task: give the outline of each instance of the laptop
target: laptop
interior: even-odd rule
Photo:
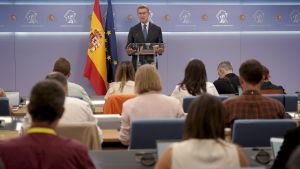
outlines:
[[[157,155],[158,159],[161,157],[165,150],[173,144],[174,143],[182,141],[180,140],[158,140],[156,141]]]
[[[276,158],[279,151],[284,140],[283,138],[272,138],[274,137],[270,138],[270,141],[274,157],[275,158]]]
[[[10,106],[19,106],[20,104],[20,95],[19,91],[6,91],[5,94],[9,101]]]

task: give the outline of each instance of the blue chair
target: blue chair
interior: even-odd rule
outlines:
[[[188,97],[184,97],[183,100],[183,111],[187,113],[189,108],[189,107],[194,100],[200,96],[186,96]]]
[[[186,112],[187,114],[188,110],[188,109],[192,102],[197,98],[201,96],[201,95],[199,96],[188,96],[183,98],[183,108],[184,112]],[[218,97],[220,101],[223,101],[229,98],[229,96],[225,95],[220,95],[215,97]]]
[[[276,100],[277,100],[282,103],[283,107],[285,104],[284,94],[263,94],[263,96],[272,98]]]
[[[263,96],[270,97],[277,100],[281,102],[285,108],[285,111],[288,112],[297,112],[298,108],[297,109],[298,103],[298,96],[295,94],[263,94]]]
[[[10,116],[10,112],[9,101],[7,97],[0,97],[0,116]]]
[[[141,120],[133,121],[131,125],[131,129],[130,142],[129,149],[155,149],[156,147],[156,140],[181,140],[183,136],[184,120],[185,119],[167,119],[163,120]]]
[[[297,112],[298,110],[298,96],[295,94],[286,94],[284,95],[285,101],[284,100],[285,104],[285,111],[288,112]]]
[[[296,127],[297,125],[296,121],[289,119],[250,119],[248,120],[236,120],[234,121],[232,137],[232,142],[236,144],[238,144],[243,147],[270,147],[270,138],[273,137],[283,137],[285,134],[287,130],[291,129]]]

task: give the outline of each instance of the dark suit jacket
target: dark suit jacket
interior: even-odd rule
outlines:
[[[283,87],[282,86],[278,86],[271,83],[271,81],[267,81],[269,82],[263,82],[261,86],[261,90],[277,89],[284,91],[282,92],[285,93],[285,91]]]
[[[284,141],[279,152],[278,153],[277,158],[276,158],[272,167],[272,169],[284,169],[292,153],[300,143],[300,127],[298,127],[293,129],[292,129],[287,132],[284,137]]]
[[[240,86],[239,78],[236,74],[232,73],[230,73],[226,75],[225,78],[220,78],[215,81],[214,80],[214,84],[219,94],[237,94],[238,92],[238,86]]]
[[[139,23],[131,28],[129,32],[127,41],[126,48],[127,48],[130,43],[163,43],[162,32],[160,27],[150,22],[149,21],[149,25],[147,37],[145,40],[144,38],[142,30],[142,26],[141,23]],[[142,64],[148,63],[152,63],[153,61],[153,57],[155,56],[144,56],[139,58]],[[132,56],[132,61],[134,65],[135,67],[137,58],[136,56]]]

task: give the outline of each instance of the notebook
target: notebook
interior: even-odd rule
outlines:
[[[9,100],[10,107],[11,106],[19,106],[20,104],[20,93],[17,91],[9,91],[7,92],[6,90],[5,94],[6,96]]]
[[[270,138],[270,141],[273,152],[274,158],[276,158],[279,151],[284,140],[283,138]]]

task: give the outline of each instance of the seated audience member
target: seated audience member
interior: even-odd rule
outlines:
[[[285,111],[283,105],[278,101],[268,97],[262,96],[260,93],[260,88],[262,81],[262,76],[263,68],[261,64],[256,60],[248,60],[241,64],[239,70],[240,78],[240,82],[243,89],[243,95],[239,96],[232,97],[224,101],[224,105],[226,110],[225,118],[227,126],[231,126],[236,119],[281,119],[286,117]]]
[[[83,87],[75,83],[69,82],[68,80],[68,96],[75,97],[83,100],[87,102],[90,106],[93,112],[95,111],[95,109],[87,93]],[[71,73],[71,66],[69,61],[65,58],[62,57],[57,60],[56,61],[54,65],[53,70],[55,72],[59,72],[63,74],[64,74],[67,79],[70,77]]]
[[[65,110],[65,111],[63,115],[59,120],[59,124],[73,123],[84,122],[93,122],[97,125],[97,119],[94,117],[90,107],[87,102],[84,101],[76,98],[70,97],[66,97],[64,106]],[[56,72],[51,72],[53,73],[49,73],[46,77],[46,79],[55,80],[61,84],[64,88],[65,93],[67,94],[68,92],[68,88],[67,81],[65,77],[62,73]],[[25,128],[30,125],[30,118],[27,114],[24,120],[24,124],[23,124]],[[102,143],[102,132],[100,128],[98,126],[99,136]]]
[[[298,127],[287,131],[287,132],[284,137],[284,141],[281,147],[273,164],[272,169],[284,169],[286,165],[292,154],[300,144],[300,127]],[[297,168],[299,168],[300,167],[299,163]],[[297,160],[299,161],[299,155]]]
[[[285,169],[299,169],[300,167],[300,159],[299,161],[300,155],[300,146],[298,146],[293,152],[287,163],[287,166],[286,164]]]
[[[233,72],[233,68],[230,62],[228,61],[222,61],[218,66],[217,70],[219,77],[218,79],[214,81],[214,84],[219,94],[238,94],[238,87],[240,86],[239,77],[235,74]]]
[[[122,63],[117,66],[115,82],[110,83],[109,88],[104,98],[105,100],[112,94],[118,94],[122,93],[127,94],[134,94],[134,79],[135,73],[134,68],[131,62],[129,61],[123,61]]]
[[[269,71],[267,67],[263,66],[263,82],[261,86],[261,90],[272,90],[276,89],[283,92],[279,93],[278,94],[284,93],[284,90],[282,86],[278,86],[271,83],[270,78]]]
[[[1,87],[0,89],[0,97],[5,97],[6,96],[4,91]]]
[[[189,109],[184,128],[184,141],[177,143],[175,143],[166,150],[156,165],[155,169],[183,169],[206,168],[236,168],[248,166],[248,163],[244,154],[238,146],[225,141],[224,124],[224,107],[219,99],[209,94],[202,94],[202,96],[194,101]]]
[[[182,107],[179,102],[175,99],[171,97],[164,95],[161,92],[162,88],[159,73],[153,65],[146,64],[139,67],[137,71],[135,77],[135,90],[138,95],[134,98],[127,100],[123,105],[121,121],[120,140],[123,144],[128,145],[129,143],[130,129],[131,121],[142,119],[156,119],[177,118],[182,117],[184,114]]]
[[[59,120],[63,115],[64,109],[65,94],[62,85],[55,81],[51,80],[45,80],[36,84],[31,91],[30,102],[28,106],[28,110],[32,118],[32,122],[31,127],[27,130],[27,134],[21,137],[14,139],[0,142],[0,157],[6,169],[18,169],[22,168],[31,169],[51,168],[68,169],[83,169],[81,168],[91,169],[95,168],[88,154],[87,148],[76,141],[58,136],[55,131],[55,129]]]
[[[205,67],[204,63],[200,60],[198,59],[194,59],[189,62],[185,70],[185,73],[183,81],[177,85],[171,95],[173,97],[179,100],[182,105],[183,103],[183,98],[187,96],[195,96],[200,95],[203,93],[208,93],[217,96],[219,95],[213,83],[207,81],[207,76]]]

